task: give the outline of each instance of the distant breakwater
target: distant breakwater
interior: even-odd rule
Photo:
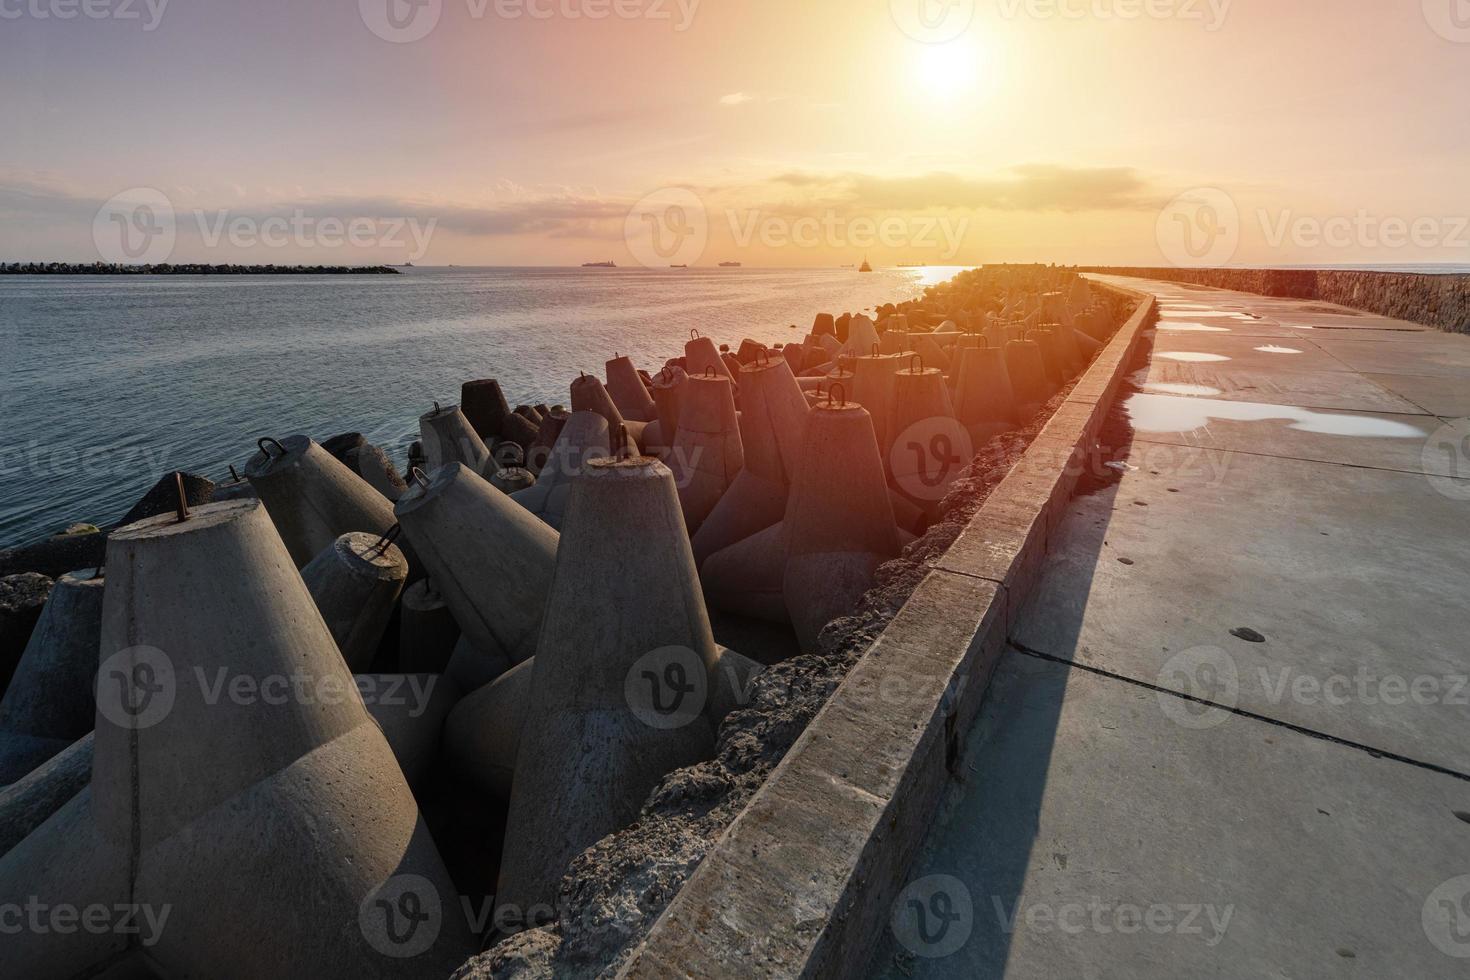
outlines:
[[[1180,282],[1286,298],[1318,300],[1457,333],[1470,333],[1470,275],[1436,275],[1412,273],[1330,270],[1198,269],[1163,267],[1096,267],[1085,267],[1078,271]]]
[[[399,270],[389,266],[308,266],[209,264],[176,264],[134,265],[114,263],[100,263],[82,264],[49,262],[51,263],[0,263],[0,275],[372,275],[399,274]]]

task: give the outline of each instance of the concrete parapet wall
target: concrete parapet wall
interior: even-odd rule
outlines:
[[[1035,584],[1050,533],[1060,519],[1127,371],[1137,340],[1156,315],[1152,297],[1123,290],[1139,304],[1018,463],[866,653],[666,910],[618,975],[630,978],[692,976],[844,977],[864,972],[957,760],[960,739],[976,717],[1015,611]]]
[[[1431,275],[1404,273],[1328,270],[1179,269],[1171,267],[1087,267],[1081,271],[1195,284],[1278,297],[1319,300],[1456,333],[1470,333],[1470,275]]]

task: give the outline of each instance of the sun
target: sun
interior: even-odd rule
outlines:
[[[947,102],[972,94],[976,89],[981,67],[981,50],[974,44],[963,39],[940,45],[920,45],[916,48],[914,69],[919,95],[927,102]]]

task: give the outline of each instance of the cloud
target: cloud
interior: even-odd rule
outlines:
[[[746,92],[741,91],[728,94],[721,97],[719,101],[721,105],[730,107],[737,106],[752,102],[756,100],[756,96]]]
[[[889,177],[850,172],[831,174],[788,172],[773,177],[771,183],[798,190],[806,197],[806,204],[851,211],[920,211],[932,209],[1073,212],[1099,210],[1143,210],[1157,207],[1164,195],[1136,170],[1128,167],[1076,168],[1043,164],[1027,164],[1011,167],[994,176],[976,177],[938,171],[920,176]]]

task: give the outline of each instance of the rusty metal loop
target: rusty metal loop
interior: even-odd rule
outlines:
[[[421,468],[417,467],[412,467],[410,471],[410,479],[412,480],[425,490],[430,489],[430,482],[427,476]]]
[[[283,456],[288,452],[281,442],[271,437],[265,437],[257,440],[257,445],[261,453],[270,458],[275,458],[266,448],[267,443],[272,444],[280,450],[280,455]]]
[[[878,357],[876,356],[881,356],[881,345],[875,342],[872,346],[871,356]]]
[[[190,511],[182,473],[175,471],[175,484],[177,496],[177,522],[182,523],[190,519]]]
[[[434,414],[438,415],[443,413],[443,410],[439,402],[436,399],[433,403],[434,409]]]
[[[845,385],[839,382],[834,382],[828,390],[828,401],[829,405],[835,403],[840,407],[844,407],[846,403],[845,390]]]
[[[699,339],[701,336],[700,332],[697,329],[691,328],[690,333],[691,340],[694,339]]]
[[[626,424],[620,423],[610,430],[609,437],[609,448],[613,459],[617,460],[629,458],[633,455],[630,451],[628,445],[628,433]]]
[[[756,351],[754,361],[755,365],[759,367],[769,367],[771,363],[771,355],[769,349],[764,345],[759,345]]]
[[[703,378],[709,380],[716,379],[718,376],[713,366],[707,366]]]
[[[400,523],[396,523],[381,535],[378,541],[370,550],[370,553],[376,553],[380,555],[386,554],[388,548],[394,544],[402,532],[402,527]]]
[[[921,374],[924,372],[924,364],[922,355],[918,353],[912,353],[909,359],[909,373],[914,374],[914,373]],[[916,372],[913,365],[917,359],[918,367]]]
[[[237,483],[240,482],[240,477],[236,468],[233,464],[229,464],[229,470],[233,481]]]

